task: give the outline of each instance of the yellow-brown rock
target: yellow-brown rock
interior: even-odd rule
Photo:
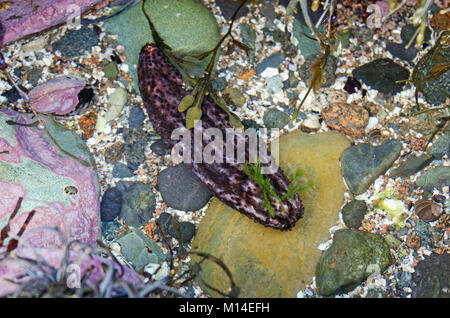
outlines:
[[[192,246],[193,251],[208,253],[221,259],[229,267],[235,282],[240,288],[240,297],[295,297],[297,293],[312,281],[320,254],[318,245],[329,239],[329,228],[335,224],[344,198],[345,187],[342,176],[339,160],[342,153],[350,144],[349,140],[341,134],[333,132],[310,135],[299,132],[294,132],[282,136],[279,141],[280,157],[280,166],[288,177],[301,168],[304,172],[307,178],[313,181],[313,187],[300,194],[305,210],[304,218],[300,219],[292,231],[286,232],[264,227],[214,199],[201,221]],[[227,292],[230,286],[229,279],[216,263],[205,261],[201,265],[200,278],[208,284],[220,290]],[[213,296],[220,296],[203,285],[203,290]],[[192,255],[192,262],[198,262],[200,258]]]

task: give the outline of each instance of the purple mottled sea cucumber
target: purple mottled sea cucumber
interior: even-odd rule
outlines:
[[[204,183],[211,193],[224,203],[255,221],[266,226],[284,231],[290,230],[303,215],[303,207],[298,195],[288,200],[283,201],[283,207],[275,197],[269,198],[275,214],[272,218],[263,204],[263,188],[244,172],[242,163],[230,163],[227,157],[225,134],[226,129],[232,128],[226,112],[213,102],[209,96],[205,96],[202,106],[201,128],[203,132],[209,128],[219,128],[222,132],[224,149],[222,149],[223,163],[196,163],[194,159],[195,151],[191,153],[192,161],[187,164],[198,178]],[[148,44],[141,49],[138,66],[138,75],[140,92],[149,117],[156,131],[171,148],[179,141],[171,139],[172,132],[176,129],[185,127],[186,117],[186,112],[178,112],[178,106],[182,98],[190,93],[183,88],[183,82],[181,74],[155,45]],[[289,181],[278,166],[275,173],[266,175],[277,194],[282,195],[288,191]],[[236,149],[239,138],[245,138],[246,163],[249,159],[249,138],[239,134],[234,140],[234,149]],[[203,139],[203,147],[209,144],[212,139]],[[194,144],[193,129],[190,129],[191,143]]]

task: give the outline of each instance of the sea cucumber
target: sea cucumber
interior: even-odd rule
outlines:
[[[242,163],[227,163],[226,158],[226,152],[223,148],[223,163],[194,163],[186,163],[197,177],[204,183],[211,193],[224,203],[255,221],[266,226],[284,231],[290,230],[303,215],[303,207],[300,199],[297,194],[293,198],[283,201],[283,208],[275,197],[270,198],[275,215],[271,218],[269,213],[263,205],[263,189],[251,178],[244,173]],[[178,112],[178,106],[182,98],[190,93],[184,89],[182,76],[155,45],[147,44],[141,49],[138,66],[138,75],[140,92],[149,117],[155,130],[171,148],[178,142],[171,139],[171,134],[175,129],[185,127],[186,117],[186,112]],[[228,114],[217,105],[209,96],[205,96],[202,106],[202,129],[219,128],[223,133],[225,146],[225,130],[232,127],[229,122]],[[275,173],[266,175],[270,180],[275,191],[279,194],[287,193],[289,181],[279,167]],[[248,160],[248,138],[246,138],[246,160]],[[208,144],[212,140],[203,140],[203,147]],[[237,143],[237,139],[235,139],[235,150]],[[193,129],[189,131],[193,136]]]

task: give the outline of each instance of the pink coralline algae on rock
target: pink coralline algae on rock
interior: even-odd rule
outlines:
[[[29,93],[30,101],[36,111],[40,113],[50,113],[60,115],[66,114],[74,110],[77,106],[79,102],[78,95],[81,90],[85,87],[86,83],[83,79],[72,76],[64,76],[62,77],[57,77],[35,87]]]
[[[11,111],[0,111],[0,230],[6,226],[20,199],[24,199],[17,214],[9,224],[8,238],[0,248],[0,254],[6,251],[7,241],[18,235],[30,212],[34,210],[34,214],[27,226],[17,247],[14,252],[20,254],[23,248],[41,249],[44,259],[53,255],[51,249],[60,248],[63,244],[59,234],[47,228],[58,228],[60,233],[69,241],[74,240],[94,246],[99,235],[99,195],[97,175],[94,167],[94,161],[83,141],[75,134],[49,117],[41,116],[49,132],[61,148],[80,160],[76,160],[60,151],[44,131],[37,127],[35,118],[28,114],[21,114]],[[2,277],[9,277],[14,269],[3,266],[0,260],[0,295],[3,294],[5,284]],[[77,193],[66,191],[68,187],[75,189]],[[81,160],[89,165],[82,165]]]
[[[32,210],[36,212],[25,232],[45,226],[56,226],[68,237],[86,243],[95,244],[99,232],[98,226],[99,208],[99,201],[97,175],[93,168],[85,166],[76,160],[61,153],[44,132],[34,127],[21,126],[13,123],[28,124],[36,121],[30,116],[26,116],[11,112],[7,114],[0,112],[0,228],[4,225],[6,219],[15,208],[19,198],[23,198],[22,208],[11,224],[11,231],[16,234],[26,218],[26,213]],[[79,137],[56,122],[48,118],[43,118],[54,138],[58,140],[61,147],[70,148],[65,150],[71,152],[83,160],[89,160],[89,151]],[[58,235],[44,232],[36,231],[27,240],[33,247],[56,247],[60,245]],[[64,189],[70,186],[74,187],[78,190],[76,195],[67,194]]]
[[[1,46],[22,38],[30,34],[36,33],[64,22],[69,19],[73,19],[89,9],[96,4],[102,2],[102,0],[35,0],[31,1],[19,0],[9,0],[10,7],[0,12],[0,20],[4,28],[4,35],[3,40],[0,44]]]

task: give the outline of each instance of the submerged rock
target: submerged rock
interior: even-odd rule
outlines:
[[[341,161],[343,174],[347,185],[350,191],[355,194],[361,194],[369,187],[376,178],[386,172],[400,154],[401,150],[401,143],[396,140],[385,140],[381,146],[373,146],[367,143],[362,143],[351,147],[344,151]]]
[[[413,281],[416,285],[413,289],[412,297],[417,298],[448,298],[450,294],[449,290],[450,286],[450,254],[445,253],[441,255],[433,254],[426,258],[418,264],[413,275]]]
[[[87,51],[98,44],[98,39],[96,34],[89,27],[84,26],[77,30],[69,30],[61,39],[56,42],[52,44],[53,50],[59,50],[65,58],[70,59],[83,55]]]
[[[398,93],[402,90],[404,83],[396,83],[397,81],[409,79],[409,71],[398,64],[394,63],[391,59],[385,58],[381,58],[370,62],[354,69],[352,73],[354,77],[372,88],[377,90],[382,93],[388,95],[394,95]]]
[[[269,56],[260,62],[256,67],[256,74],[259,75],[265,71],[267,67],[276,68],[284,61],[286,57],[282,54],[278,52]]]
[[[241,3],[236,1],[230,0],[218,0],[214,2],[216,3],[216,4],[220,9],[222,13],[222,14],[226,20],[230,20],[240,4]],[[243,6],[238,13],[236,18],[238,19],[243,16],[247,15],[249,11],[247,7],[248,6]]]
[[[200,223],[192,245],[192,250],[209,253],[221,259],[229,268],[235,282],[241,290],[240,297],[295,297],[298,291],[311,282],[320,253],[317,246],[329,238],[328,229],[336,222],[344,196],[345,189],[339,164],[339,157],[350,144],[346,137],[338,133],[330,132],[313,135],[308,135],[297,131],[280,137],[280,166],[289,177],[301,168],[307,178],[313,182],[312,188],[299,194],[306,212],[291,231],[283,232],[260,225],[214,199]],[[211,262],[202,262],[200,277],[207,283],[223,291],[229,289],[229,279],[219,267]],[[205,286],[201,287],[214,297],[219,295]],[[192,263],[198,262],[200,257],[192,257]]]
[[[168,206],[179,210],[188,211],[195,211],[201,209],[208,202],[211,197],[210,193],[207,189],[185,164],[181,164],[176,166],[167,168],[158,174],[158,188],[164,201]]]
[[[290,118],[288,114],[275,108],[269,108],[265,113],[263,119],[264,124],[266,128],[270,129],[274,128],[281,129],[289,123]]]
[[[440,166],[425,172],[417,178],[416,183],[419,186],[423,187],[427,191],[431,192],[434,189],[439,189],[450,184],[450,167],[446,166]]]
[[[354,138],[360,138],[364,135],[365,129],[369,121],[369,112],[365,108],[361,106],[357,103],[348,104],[344,102],[337,102],[332,104],[329,108],[324,109],[322,112],[322,116],[327,126],[331,128],[344,133]]]
[[[120,245],[121,249],[121,253],[127,260],[131,262],[134,268],[138,271],[143,270],[146,265],[150,263],[153,264],[159,264],[165,258],[163,253],[159,246],[149,238],[141,231],[137,229],[133,229],[116,240],[116,242]]]
[[[416,86],[423,80],[423,84],[419,84],[419,89],[423,94],[427,102],[432,104],[439,105],[444,103],[450,94],[450,70],[448,70],[433,80],[426,80],[433,76],[431,71],[441,66],[445,65],[445,60],[450,60],[450,46],[443,43],[444,34],[435,42],[437,43],[427,54],[422,57],[415,67],[412,75],[412,79]]]
[[[179,1],[175,0],[154,0],[146,2],[146,10],[163,40],[175,52],[184,57],[184,63],[181,63],[191,75],[203,74],[203,70],[209,61],[209,57],[200,61],[194,57],[188,57],[205,52],[214,48],[220,39],[219,28],[213,15],[206,7],[194,0]],[[137,91],[137,73],[135,68],[141,48],[147,43],[153,43],[153,38],[146,18],[142,11],[142,6],[139,4],[104,22],[104,28],[111,34],[117,34],[119,42],[124,45],[127,62],[130,66],[130,76],[133,80]]]
[[[427,154],[422,155],[416,158],[411,158],[403,162],[399,167],[392,171],[391,176],[392,177],[408,177],[416,173],[424,168],[430,164],[434,159],[433,155]]]
[[[329,249],[324,252],[317,267],[316,278],[316,282],[319,293],[324,296],[330,296],[342,292],[347,292],[352,290],[361,283],[371,274],[375,272],[382,273],[392,262],[389,245],[385,241],[382,236],[366,232],[353,229],[347,230],[339,230],[334,234],[333,243]]]
[[[128,226],[138,227],[144,225],[152,218],[156,203],[154,194],[151,185],[145,184],[141,182],[128,182],[122,181],[117,183],[116,187],[111,188],[106,191],[102,199],[101,208],[102,221],[113,221],[117,216],[123,219]]]
[[[99,232],[98,223],[99,214],[98,181],[93,158],[84,142],[74,133],[44,114],[40,116],[46,125],[49,132],[59,145],[66,153],[60,151],[46,133],[35,127],[20,126],[8,123],[7,121],[29,124],[36,121],[32,115],[24,115],[9,111],[0,111],[0,229],[6,224],[9,216],[16,206],[19,198],[24,198],[21,207],[11,226],[11,233],[17,233],[31,210],[35,210],[35,214],[28,225],[25,235],[32,230],[36,232],[27,236],[27,242],[34,247],[58,247],[62,244],[56,232],[36,229],[44,227],[58,227],[64,235],[91,244],[95,244]],[[80,161],[68,156],[68,152]]]
[[[334,83],[336,78],[337,60],[334,56],[331,55],[327,57],[327,62],[324,69],[321,83],[321,87],[330,87]],[[305,62],[300,66],[299,71],[300,76],[303,81],[309,85],[311,77],[311,67],[318,57],[315,55],[311,55],[305,58]]]
[[[368,211],[366,203],[363,201],[357,200],[353,200],[345,205],[342,210],[342,217],[344,222],[347,227],[357,229],[362,225],[362,221],[365,215]]]
[[[24,37],[30,34],[39,32],[64,22],[75,15],[80,15],[84,12],[89,9],[95,4],[103,0],[35,0],[33,1],[9,1],[12,5],[7,9],[0,11],[0,16],[5,32],[3,40],[0,44],[1,46]],[[75,7],[79,12],[74,12]]]
[[[428,153],[434,156],[435,159],[440,159],[445,155],[449,156],[450,150],[450,133],[445,133],[445,134],[435,141],[432,146],[431,146],[427,152]]]
[[[181,238],[182,243],[189,243],[192,239],[195,233],[195,225],[190,222],[182,222],[174,221],[179,223],[179,229],[174,225],[173,216],[168,213],[162,213],[159,218],[158,221],[162,231],[166,236],[172,237],[178,240]]]

